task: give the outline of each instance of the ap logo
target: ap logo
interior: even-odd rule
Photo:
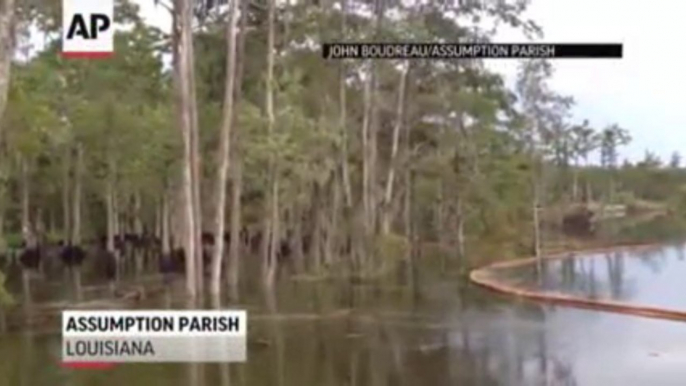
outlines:
[[[90,58],[107,57],[113,54],[114,39],[113,22],[114,0],[62,0],[63,6],[62,52],[64,57],[81,57]]]

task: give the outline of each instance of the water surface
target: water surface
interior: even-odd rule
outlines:
[[[141,386],[155,383],[174,386],[275,385],[279,386],[386,385],[637,385],[685,385],[686,381],[686,323],[641,318],[633,316],[540,305],[499,296],[457,281],[455,277],[426,269],[410,280],[404,277],[376,284],[320,283],[285,282],[279,285],[272,297],[255,295],[240,306],[250,309],[248,363],[223,365],[198,364],[125,364],[106,371],[70,370],[59,368],[60,340],[59,334],[22,332],[0,337],[0,385],[55,386]],[[586,295],[594,277],[596,293],[660,305],[684,306],[686,263],[682,260],[684,246],[662,248],[639,255],[619,254],[577,260],[571,269],[550,263],[545,286]],[[278,313],[280,318],[265,318]]]
[[[686,310],[686,272],[686,245],[680,243],[660,247],[620,250],[597,254],[585,255],[576,258],[544,261],[542,265],[543,274],[540,281],[536,279],[536,264],[500,271],[499,275],[505,280],[522,287],[566,293],[586,298],[619,300],[638,304],[682,310]]]

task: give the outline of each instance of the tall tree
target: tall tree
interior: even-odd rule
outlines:
[[[11,67],[14,51],[14,17],[15,7],[14,0],[0,0],[0,252],[4,252],[5,244],[4,230],[6,202],[6,183],[8,175],[6,155],[4,150],[6,147],[5,141],[3,117],[7,103],[7,97],[9,89],[9,84],[11,76]]]
[[[409,70],[409,63],[405,63],[405,67],[401,72],[399,81],[397,107],[394,127],[393,128],[391,151],[388,170],[384,192],[383,203],[382,232],[386,234],[390,233],[392,217],[392,204],[396,171],[397,167],[400,136],[403,124],[406,87]]]
[[[575,159],[574,177],[572,192],[572,196],[573,200],[577,200],[579,196],[579,175],[581,168],[581,160],[584,160],[584,166],[588,166],[588,155],[596,148],[597,144],[596,137],[593,128],[591,128],[588,120],[584,120],[580,125],[576,125],[572,127],[573,154]],[[589,188],[586,188],[586,198],[588,199]]]
[[[618,164],[618,148],[627,144],[631,141],[631,137],[626,129],[622,128],[616,124],[612,124],[605,128],[599,135],[601,166],[607,169],[610,175],[608,180],[607,197],[607,202],[613,202],[615,195],[615,188],[616,171]]]
[[[234,241],[230,243],[228,277],[233,297],[237,295],[239,276],[239,260],[240,248],[242,239],[241,235],[242,223],[243,166],[241,141],[241,137],[237,123],[238,114],[234,113],[233,118],[234,122],[234,126],[232,130],[233,138],[232,142],[233,148],[230,152],[232,157],[231,192],[231,221],[230,232],[233,236]],[[243,96],[243,79],[246,50],[247,31],[249,15],[248,12],[248,1],[242,1],[240,11],[240,29],[238,37],[237,50],[236,54],[237,56],[235,90],[236,95],[234,103],[237,107],[240,103]]]
[[[531,60],[523,63],[517,83],[517,91],[521,98],[523,113],[526,119],[525,138],[528,150],[533,163],[531,179],[532,183],[532,211],[534,235],[533,246],[533,252],[536,257],[541,257],[542,247],[541,213],[546,204],[546,194],[548,185],[548,166],[551,144],[554,152],[554,146],[558,139],[558,132],[557,128],[562,127],[568,109],[571,103],[569,99],[558,94],[551,90],[547,82],[553,73],[553,68],[549,62],[542,60]]]
[[[14,44],[15,40],[14,33],[15,17],[14,19],[15,9],[14,0],[2,0],[0,3],[0,117],[2,117],[6,106],[11,72],[11,64],[14,52]],[[0,130],[0,140],[2,133]],[[0,126],[1,131],[2,126]]]
[[[265,267],[265,275],[264,280],[267,285],[272,285],[275,279],[277,270],[277,250],[280,239],[279,218],[279,178],[277,168],[277,164],[273,153],[269,160],[269,174],[270,178],[269,185],[267,214],[268,218],[265,223],[269,224],[268,231],[263,237],[268,237],[266,252],[264,261]],[[267,121],[267,130],[270,141],[275,139],[274,85],[275,79],[274,75],[275,61],[275,21],[276,7],[275,0],[268,0],[268,17],[267,48],[267,67],[265,83],[265,110]]]
[[[234,87],[236,76],[236,39],[238,14],[239,10],[238,6],[239,0],[232,0],[229,12],[229,18],[226,28],[227,50],[227,59],[224,104],[222,115],[222,125],[220,129],[220,145],[218,153],[218,164],[215,193],[216,202],[215,207],[215,247],[213,251],[211,293],[219,295],[221,284],[221,270],[224,253],[224,237],[226,210],[226,200],[227,180],[229,171],[230,153],[231,144],[230,144],[232,124],[234,120],[234,102],[235,92]],[[239,243],[238,234],[234,234],[232,243]]]
[[[197,261],[202,259],[202,251],[198,241],[197,232],[201,225],[197,223],[198,218],[195,198],[196,174],[194,154],[194,130],[198,127],[194,123],[196,109],[192,89],[193,64],[192,13],[192,0],[174,0],[173,17],[173,52],[174,76],[176,96],[176,109],[179,127],[183,141],[183,170],[182,195],[184,202],[184,206],[182,215],[184,228],[182,237],[185,254],[186,282],[186,291],[190,297],[194,297],[198,294],[199,277]]]

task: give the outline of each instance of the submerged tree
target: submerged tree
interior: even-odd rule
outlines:
[[[199,279],[203,276],[202,255],[202,249],[200,245],[200,234],[201,230],[199,200],[199,182],[198,136],[197,109],[195,95],[194,64],[192,26],[192,0],[174,0],[173,19],[173,60],[176,97],[176,111],[178,115],[178,122],[183,140],[183,171],[182,194],[184,205],[182,218],[184,228],[182,242],[185,252],[185,265],[187,281],[186,289],[190,297],[194,297],[199,291],[203,281]]]
[[[588,122],[571,126],[569,115],[573,100],[557,93],[547,84],[553,70],[547,61],[524,61],[515,90],[477,60],[445,61],[324,61],[315,42],[328,40],[443,41],[489,41],[494,36],[486,18],[534,33],[538,28],[522,17],[527,1],[457,4],[449,2],[389,2],[353,0],[326,3],[261,1],[203,2],[178,0],[166,5],[175,22],[170,37],[141,22],[137,8],[117,0],[119,24],[126,22],[131,28],[116,34],[116,56],[106,61],[67,61],[58,56],[56,40],[49,40],[44,52],[15,64],[2,131],[8,162],[3,162],[9,196],[0,212],[16,239],[22,229],[49,229],[55,236],[87,243],[106,233],[107,249],[115,253],[115,234],[151,233],[160,238],[164,257],[181,248],[185,251],[186,291],[195,296],[204,289],[203,251],[209,259],[211,293],[219,292],[223,276],[236,288],[240,272],[260,272],[260,281],[272,284],[285,267],[298,273],[337,274],[377,274],[408,257],[411,243],[437,242],[444,262],[467,268],[479,257],[509,251],[515,254],[543,254],[544,207],[564,206],[568,196],[577,201],[583,183],[587,192],[604,190],[611,168],[623,190],[631,190],[645,198],[649,181],[632,168],[613,170],[621,143],[615,134],[596,137]],[[52,37],[58,12],[47,6],[35,9],[41,32]],[[203,231],[215,234],[213,250],[200,239]],[[589,162],[600,145],[602,168]],[[167,71],[162,58],[171,51],[173,68]],[[242,266],[256,263],[262,270],[243,270]],[[227,229],[230,236],[228,247],[222,236]]]
[[[229,172],[231,128],[234,121],[234,102],[235,92],[234,88],[236,76],[236,44],[237,24],[239,8],[237,0],[233,0],[231,4],[229,21],[226,28],[227,50],[227,59],[224,104],[222,115],[222,126],[220,130],[220,145],[218,155],[218,173],[216,181],[215,228],[215,246],[212,264],[212,273],[211,292],[219,295],[221,283],[221,270],[224,253],[224,239],[227,180]]]

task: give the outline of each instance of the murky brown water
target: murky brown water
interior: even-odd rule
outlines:
[[[273,306],[281,317],[271,317],[262,295],[246,300],[250,318],[248,363],[219,366],[200,364],[140,365],[126,364],[104,371],[64,369],[60,367],[60,334],[15,333],[0,338],[0,385],[37,386],[138,386],[156,384],[176,386],[271,385],[283,386],[378,385],[634,385],[685,385],[686,381],[686,323],[657,320],[525,303],[491,294],[428,270],[421,270],[413,285],[404,280],[388,280],[377,285],[351,285],[343,283],[284,283],[276,288]],[[683,246],[668,246],[637,257],[584,259],[587,265],[574,265],[575,284],[570,284],[568,268],[551,265],[546,285],[580,293],[589,289],[588,262],[595,260],[594,277],[596,290],[631,300],[686,308],[686,265]]]

